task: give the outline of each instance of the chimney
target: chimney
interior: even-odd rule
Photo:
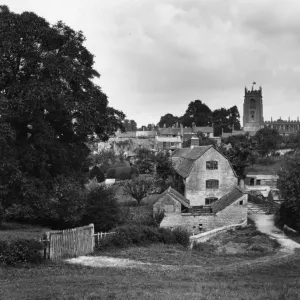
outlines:
[[[199,146],[199,138],[194,136],[194,137],[191,138],[191,146],[190,147],[191,149],[195,147],[195,146]]]

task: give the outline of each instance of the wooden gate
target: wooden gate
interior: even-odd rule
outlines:
[[[53,260],[65,258],[75,257],[88,254],[94,252],[94,223],[89,225],[65,230],[58,230],[46,232],[43,240],[45,244],[44,255],[45,258]]]

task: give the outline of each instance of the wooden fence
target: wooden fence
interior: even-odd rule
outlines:
[[[112,235],[116,233],[114,232],[97,232],[99,233],[95,233],[94,236],[95,244],[97,245],[100,240],[103,239],[104,239],[110,235]]]
[[[95,243],[94,240],[94,223],[86,226],[74,228],[73,229],[50,231],[45,233],[43,241],[45,246],[44,251],[44,258],[54,260],[63,258],[76,257],[81,255],[85,255],[93,252]]]

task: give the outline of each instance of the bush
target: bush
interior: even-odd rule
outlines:
[[[115,168],[110,168],[107,173],[107,178],[113,178],[121,180],[128,180],[133,178],[134,177],[139,176],[139,172],[137,168],[133,167],[117,167]]]
[[[189,236],[190,236],[187,230],[183,228],[179,227],[176,227],[172,232],[176,239],[176,241],[177,243],[187,247],[188,246],[190,242],[189,241]]]
[[[91,170],[89,174],[89,178],[92,179],[96,177],[97,180],[100,184],[100,182],[104,182],[105,181],[105,177],[104,174],[98,166],[94,166]]]
[[[172,231],[170,229],[150,227],[148,226],[126,225],[119,227],[115,229],[115,234],[111,235],[102,241],[99,242],[96,246],[98,250],[110,247],[116,247],[123,248],[131,246],[147,245],[153,243],[176,244],[183,244],[186,248],[189,244],[189,236],[186,230],[182,229],[176,229]]]
[[[15,240],[10,243],[6,241],[1,241],[0,246],[0,264],[5,265],[15,265],[21,263],[40,263],[42,259],[42,255],[41,251],[43,248],[43,244],[35,240],[18,239],[20,240]]]
[[[116,199],[115,194],[111,187],[101,185],[90,190],[87,196],[86,206],[83,215],[81,222],[83,224],[87,224],[94,223],[95,229],[96,232],[103,231],[107,231],[114,227],[118,224],[120,219],[119,206]]]

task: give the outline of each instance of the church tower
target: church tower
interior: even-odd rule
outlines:
[[[263,108],[262,93],[262,89],[263,88],[259,87],[259,90],[254,90],[254,86],[256,83],[254,82],[251,90],[248,90],[245,86],[245,92],[243,112],[243,130],[253,135],[260,129],[263,128],[264,121],[263,118]]]

